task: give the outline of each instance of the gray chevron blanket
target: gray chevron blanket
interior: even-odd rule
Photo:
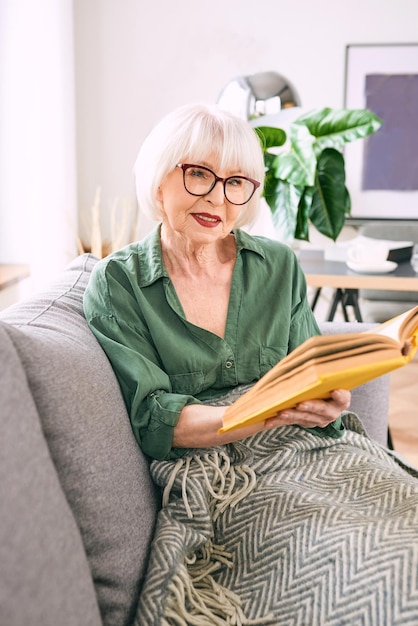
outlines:
[[[139,626],[214,626],[218,625],[321,626],[418,626],[418,472],[404,464],[366,436],[357,417],[349,412],[344,418],[346,431],[341,439],[322,438],[293,425],[260,433],[242,442],[208,450],[194,451],[178,462],[152,462],[153,479],[165,492],[150,558],[149,568],[135,622]]]

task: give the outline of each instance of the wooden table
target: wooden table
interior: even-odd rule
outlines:
[[[316,287],[314,299],[311,305],[314,310],[322,287],[333,287],[336,291],[327,320],[332,321],[338,304],[341,303],[343,310],[344,318],[348,321],[346,306],[351,305],[354,309],[357,321],[362,321],[358,300],[358,289],[369,289],[403,291],[414,291],[418,293],[418,276],[412,268],[409,262],[399,263],[397,268],[393,272],[382,274],[374,274],[358,273],[349,269],[345,262],[325,260],[321,250],[301,250],[299,254],[299,262],[305,274],[308,286]]]
[[[21,280],[28,277],[30,273],[28,265],[18,264],[0,264],[0,291],[15,284]]]

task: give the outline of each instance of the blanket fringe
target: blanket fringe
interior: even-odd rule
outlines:
[[[216,582],[211,574],[220,567],[222,563],[229,567],[233,566],[229,554],[221,547],[208,542],[202,550],[202,554],[198,558],[194,555],[186,560],[186,564],[182,565],[174,576],[169,586],[169,594],[161,626],[262,626],[271,623],[271,615],[258,619],[248,620],[243,612],[239,596]]]
[[[167,505],[170,499],[170,495],[177,477],[183,471],[181,486],[182,499],[189,519],[194,518],[187,494],[187,481],[192,462],[199,466],[203,480],[209,493],[214,499],[215,503],[214,520],[228,507],[233,507],[250,493],[256,484],[256,475],[253,469],[244,463],[240,465],[232,465],[229,456],[222,450],[212,450],[202,455],[196,455],[178,459],[172,471],[163,493],[163,506]]]
[[[241,608],[239,599],[235,594],[216,583],[210,572],[193,580],[192,571],[183,564],[170,583],[170,592],[163,622],[164,626],[175,624],[179,626],[243,626],[248,623]]]
[[[221,567],[233,567],[232,555],[221,546],[208,541],[195,552],[189,554],[178,568],[170,581],[162,626],[260,626],[271,623],[270,616],[254,620],[248,620],[244,614],[239,595],[217,583],[214,576]],[[203,483],[207,492],[211,497],[211,518],[214,522],[228,507],[233,507],[250,493],[256,485],[257,479],[255,471],[245,463],[235,464],[225,450],[217,448],[187,456],[178,460],[172,469],[163,493],[163,507],[168,505],[175,487],[178,493],[181,488],[181,496],[188,519],[193,519],[193,503],[189,502],[188,489],[193,493],[193,481]]]

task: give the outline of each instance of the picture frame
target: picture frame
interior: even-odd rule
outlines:
[[[344,100],[344,108],[366,108],[371,110],[383,120],[382,127],[375,133],[365,139],[346,144],[344,150],[346,185],[350,193],[352,206],[350,219],[358,221],[377,219],[418,220],[418,44],[350,44],[346,46]]]

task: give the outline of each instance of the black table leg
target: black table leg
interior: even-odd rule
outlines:
[[[361,322],[363,321],[359,305],[358,294],[358,289],[346,289],[344,296],[344,302],[345,306],[352,306],[353,310],[354,310],[355,316],[356,321]]]
[[[311,309],[313,312],[315,308],[321,293],[321,288],[319,287],[320,288],[316,288],[314,296],[312,300],[311,307]]]
[[[344,319],[347,323],[349,320],[347,309],[348,305],[352,307],[354,311],[356,321],[361,322],[363,321],[359,305],[358,294],[358,289],[345,289],[337,288],[329,311],[327,321],[333,321],[334,319],[338,304],[341,304]]]

